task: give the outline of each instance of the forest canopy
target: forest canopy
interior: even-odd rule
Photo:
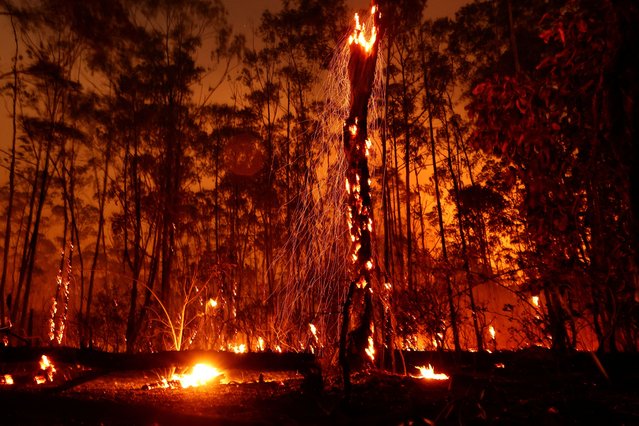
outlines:
[[[349,70],[344,56],[353,13],[343,0],[285,0],[279,10],[264,12],[251,34],[240,34],[230,23],[221,0],[0,0],[0,12],[12,58],[0,72],[0,90],[7,117],[0,152],[1,251],[0,318],[5,343],[40,342],[127,352],[188,349],[302,351],[332,355],[336,350],[351,265],[345,170],[341,131],[349,95],[343,84]],[[376,346],[409,350],[496,350],[540,346],[559,350],[637,351],[639,338],[637,122],[639,6],[631,0],[474,0],[450,18],[430,19],[426,0],[379,1],[384,30],[369,111],[372,269]]]

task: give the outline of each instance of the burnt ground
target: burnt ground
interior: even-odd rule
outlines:
[[[354,375],[352,396],[345,404],[338,377],[325,374],[323,385],[307,381],[297,374],[265,372],[260,382],[258,372],[227,371],[223,382],[198,388],[142,390],[143,385],[157,381],[159,371],[115,373],[99,377],[66,390],[50,385],[40,387],[18,380],[14,386],[0,386],[0,425],[40,424],[45,425],[238,425],[261,424],[295,425],[300,424],[330,425],[338,424],[401,425],[420,424],[465,425],[639,425],[639,357],[635,355],[619,355],[597,358],[584,354],[559,359],[546,353],[521,352],[467,356],[455,359],[439,354],[406,355],[407,365],[430,363],[452,376],[447,382],[432,382],[371,370]],[[68,378],[73,375],[71,366],[58,366],[59,374]]]

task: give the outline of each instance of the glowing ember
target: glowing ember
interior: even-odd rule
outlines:
[[[536,307],[539,307],[539,296],[532,296],[531,299],[532,304]]]
[[[10,374],[6,374],[2,376],[0,376],[0,385],[13,385],[14,383],[13,378]]]
[[[172,374],[171,380],[179,383],[182,388],[198,387],[205,385],[222,374],[219,370],[206,364],[196,364],[192,369],[191,374]]]
[[[428,380],[437,380],[441,381],[449,379],[449,376],[443,373],[435,373],[433,367],[429,363],[428,367],[423,366],[419,366],[415,367],[420,371],[420,376],[411,376],[413,377]]]
[[[493,326],[491,326],[493,325],[489,326],[489,332],[490,334],[492,339],[494,340],[495,338],[495,330]]]
[[[211,298],[208,302],[208,306],[212,308],[216,308],[218,305],[218,303],[216,299]]]

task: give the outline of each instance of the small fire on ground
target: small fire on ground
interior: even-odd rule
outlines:
[[[34,377],[34,381],[39,385],[48,382],[53,382],[53,378],[55,373],[56,373],[56,369],[54,365],[46,355],[42,355],[39,363],[40,369],[40,373]]]
[[[159,381],[151,384],[145,384],[142,389],[147,390],[161,388],[170,388],[174,389],[179,388],[183,389],[203,386],[215,382],[221,378],[222,374],[218,369],[206,364],[199,363],[193,366],[190,373],[172,374],[170,378],[163,378]]]
[[[40,385],[47,383],[52,383],[54,380],[54,376],[57,371],[53,363],[46,355],[42,355],[39,361],[39,370],[32,376],[32,380],[35,384]],[[0,374],[0,386],[5,386],[14,385],[15,383],[14,377],[10,374]]]
[[[436,380],[441,381],[449,379],[449,376],[443,373],[435,373],[433,366],[430,364],[427,366],[429,367],[421,366],[414,367],[419,370],[420,374],[418,375],[413,375],[412,377],[420,379],[431,380]]]
[[[14,381],[12,375],[8,374],[3,374],[5,375],[0,375],[0,385],[13,385],[14,383]]]

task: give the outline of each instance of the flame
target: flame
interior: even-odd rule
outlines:
[[[360,23],[359,14],[356,13],[354,17],[355,19],[355,27],[351,36],[349,36],[349,45],[355,44],[363,47],[366,53],[370,52],[372,48],[375,44],[377,36],[377,29],[373,24],[368,40],[366,37],[366,25]],[[377,11],[375,7],[373,7],[370,12],[374,15]]]
[[[361,289],[366,287],[367,283],[367,282],[364,276],[360,276],[360,277],[357,283],[356,282],[357,287]]]
[[[493,325],[489,326],[489,332],[490,334],[492,339],[494,340],[495,338],[495,330],[493,326],[491,326]]]
[[[173,374],[171,377],[171,381],[178,382],[182,388],[198,387],[205,385],[222,374],[219,370],[209,365],[200,363],[195,365],[191,370],[191,373],[187,374]]]
[[[38,384],[42,384],[48,382],[46,381],[53,382],[53,377],[56,372],[56,368],[46,355],[42,355],[39,363],[41,374],[34,377],[34,381]]]
[[[317,334],[317,330],[315,325],[311,323],[309,323],[309,326],[310,330],[314,337],[317,342],[318,339]]]
[[[5,374],[4,376],[0,377],[0,385],[13,385],[14,383],[13,377],[9,374]]]
[[[240,345],[233,344],[229,344],[227,349],[235,353],[245,353],[247,352],[247,348],[245,344],[238,344]]]
[[[216,299],[210,298],[208,302],[208,306],[212,308],[216,308],[218,305],[218,303]]]
[[[282,353],[282,347],[281,349],[280,345],[276,345],[275,348],[276,351],[280,353]]]
[[[42,355],[42,356],[39,362],[40,368],[41,370],[45,370],[50,367],[54,367],[53,366],[50,361],[46,355]]]
[[[262,337],[258,337],[258,347],[259,351],[264,351],[265,347],[265,342],[263,338]]]
[[[420,371],[420,376],[412,376],[412,377],[429,380],[438,380],[440,381],[449,379],[449,376],[443,373],[435,373],[433,368],[431,364],[427,366],[429,367],[421,366],[414,367]]]
[[[373,268],[373,264],[371,260],[367,261],[366,266],[367,269],[370,270]]]
[[[539,307],[539,296],[532,296],[531,299],[532,304],[536,307]]]
[[[372,336],[369,336],[368,339],[368,346],[365,350],[365,352],[369,357],[372,360],[370,361],[374,361],[375,357],[375,354],[374,341]]]

